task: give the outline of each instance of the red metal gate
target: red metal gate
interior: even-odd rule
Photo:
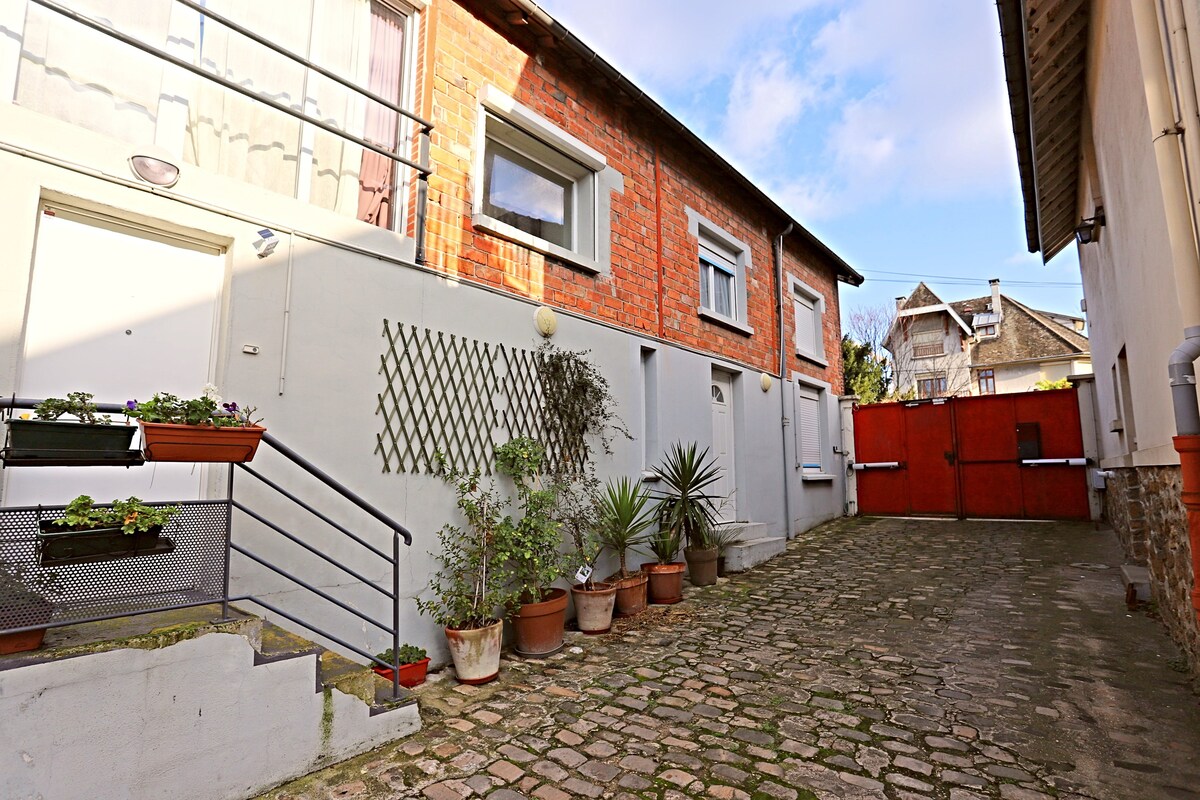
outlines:
[[[863,406],[854,408],[855,454],[859,513],[887,515],[948,515],[977,518],[1090,519],[1077,389],[1070,389]]]

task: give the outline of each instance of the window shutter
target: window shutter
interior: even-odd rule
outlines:
[[[795,333],[797,348],[800,352],[813,353],[819,352],[816,341],[816,317],[814,303],[808,298],[797,294],[794,298],[795,322],[796,329]]]
[[[815,390],[797,385],[796,394],[797,438],[798,465],[807,473],[818,473],[823,471],[820,416],[820,394]]]

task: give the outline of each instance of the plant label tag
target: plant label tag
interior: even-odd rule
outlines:
[[[578,583],[585,583],[594,571],[589,565],[584,565],[575,573],[575,578]]]

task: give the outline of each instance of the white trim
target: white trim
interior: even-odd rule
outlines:
[[[511,241],[594,274],[608,272],[611,250],[611,211],[608,192],[623,189],[623,181],[615,170],[608,168],[605,156],[491,85],[484,85],[479,90],[476,135],[476,147],[472,173],[472,225],[477,229]],[[574,211],[575,239],[581,241],[590,238],[590,252],[575,251],[521,230],[485,213],[483,190],[489,116],[506,123],[564,158],[577,163],[586,176],[574,177],[576,198]],[[586,214],[581,213],[580,190],[590,193],[590,206]],[[590,225],[590,231],[580,236],[581,225]],[[513,143],[505,141],[505,146],[514,147]]]
[[[480,88],[478,102],[495,115],[507,121],[595,172],[601,172],[608,165],[605,156],[491,85],[485,85]]]
[[[804,282],[789,274],[788,278],[790,291],[793,298],[798,294],[804,296],[813,303],[814,319],[814,338],[819,347],[824,344],[824,318],[826,311],[826,302],[823,294]],[[800,320],[794,318],[793,344],[796,355],[824,367],[829,367],[828,355],[822,350],[812,351],[802,350],[795,334]]]
[[[694,268],[697,313],[698,317],[751,337],[756,331],[748,323],[747,276],[752,263],[750,246],[699,213],[691,207],[684,206],[689,235],[697,239],[697,248],[692,260]],[[730,259],[734,267],[733,296],[732,300],[735,316],[731,317],[701,305],[699,265],[701,257],[701,250],[706,248]]]

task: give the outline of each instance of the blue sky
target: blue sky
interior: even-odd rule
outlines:
[[[1001,278],[1003,292],[1034,307],[1079,315],[1080,278],[1073,246],[1047,265],[1026,250],[1022,207],[994,2],[984,0],[742,0],[732,6],[722,0],[539,0],[539,4],[723,154],[868,279],[862,288],[842,287],[843,318],[853,308],[888,305],[923,279],[946,300],[986,295],[988,278]]]

